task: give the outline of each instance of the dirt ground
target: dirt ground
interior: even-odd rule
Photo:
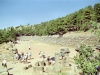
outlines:
[[[21,63],[17,61],[17,63],[13,64],[12,65],[12,61],[7,62],[8,67],[10,75],[33,75],[34,73],[33,72],[33,68],[27,69],[29,70],[24,70],[23,68],[28,65],[30,64],[34,65],[35,62],[37,62],[35,61],[39,59],[39,53],[40,51],[44,51],[45,56],[48,57],[46,56],[51,56],[51,57],[55,56],[55,52],[59,52],[61,48],[69,48],[70,52],[69,56],[71,57],[69,58],[73,58],[76,54],[75,47],[64,47],[59,45],[51,44],[40,42],[29,40],[31,41],[16,41],[19,43],[14,46],[18,49],[19,53],[24,52],[25,54],[30,51],[31,53],[32,51],[32,57],[33,59],[27,61],[31,63],[26,64],[22,63]],[[31,50],[28,50],[29,46],[31,47]],[[0,63],[1,64],[1,61]],[[0,66],[1,68],[1,65]]]

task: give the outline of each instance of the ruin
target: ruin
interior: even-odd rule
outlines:
[[[52,65],[52,60],[50,61],[51,62],[51,64],[47,64],[48,61],[37,61],[35,66],[33,66],[33,70],[34,70],[34,72],[36,72],[37,74],[40,74],[41,73],[42,74],[42,73],[47,73],[51,75],[55,75],[59,73],[64,73],[67,74],[67,70],[72,68],[69,65],[70,62],[69,62],[69,54],[70,52],[68,48],[61,48],[60,52],[57,52],[55,53],[55,62],[54,65]],[[46,63],[44,64],[44,63]],[[45,65],[46,64],[46,65]]]

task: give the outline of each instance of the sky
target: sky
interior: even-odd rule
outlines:
[[[78,9],[84,8],[89,5],[95,6],[94,5],[94,4],[99,3],[100,3],[100,0],[0,0],[0,29],[2,29],[13,26],[14,27],[21,25],[25,25],[30,24],[30,25],[39,24],[42,22],[48,21],[61,17],[66,16],[66,15],[74,12],[80,10]]]

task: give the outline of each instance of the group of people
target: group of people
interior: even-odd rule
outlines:
[[[55,62],[55,57],[46,56],[48,57],[46,57],[44,52],[42,51],[40,51],[39,53],[39,57],[43,60],[41,61],[47,61],[48,63],[48,65],[54,64]]]
[[[24,52],[19,53],[17,49],[15,51],[13,54],[14,54],[13,57],[13,63],[15,63],[15,59],[21,62],[22,63],[28,63],[28,58],[29,60],[32,59],[32,54],[30,50],[32,49],[29,47],[29,51],[25,54]],[[43,61],[46,59],[50,65],[50,63],[54,63],[55,60],[51,60],[53,59],[49,57],[51,56],[47,57],[45,57],[45,55],[43,51],[40,51],[39,54],[39,56],[42,60]],[[3,66],[7,68],[7,64],[6,59],[5,57],[2,63],[2,67]]]
[[[32,55],[31,51],[29,51],[25,54],[24,53],[24,52],[19,53],[17,49],[16,49],[14,53],[13,52],[12,60],[12,64],[15,63],[15,59],[21,62],[22,63],[23,62],[24,63],[28,63],[28,58],[29,60],[32,59]],[[2,66],[5,68],[7,68],[7,62],[5,57],[2,62]],[[28,49],[30,50],[30,48]]]
[[[40,51],[39,53],[39,57],[44,59],[45,57],[45,55],[43,51]]]
[[[15,53],[16,57],[16,59],[22,62],[27,63],[28,61],[28,59],[32,59],[31,56],[32,58],[32,54],[29,50],[29,53],[28,51],[25,55],[24,52],[19,53]]]

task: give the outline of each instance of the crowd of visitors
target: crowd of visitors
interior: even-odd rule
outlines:
[[[18,60],[22,62],[20,63],[25,62],[23,63],[28,63],[28,60],[32,59],[32,53],[30,51],[25,54],[24,52],[19,53],[17,52],[15,53],[17,61]]]
[[[31,47],[30,44],[26,53],[24,52],[20,52],[20,54],[17,48],[15,50],[11,50],[13,51],[12,60],[12,64],[13,64],[17,63],[15,62],[18,61],[25,64],[29,62],[27,61],[32,59],[32,57]],[[43,60],[41,61],[45,61],[45,59],[48,63],[49,64],[54,63],[56,61],[49,56],[46,57],[44,51],[40,51],[39,54],[39,58]],[[2,63],[2,66],[6,68],[7,68],[7,62],[5,57]],[[14,46],[10,44],[12,44],[12,42],[9,42],[9,43],[11,46],[12,47]],[[15,47],[15,44],[14,45]]]

